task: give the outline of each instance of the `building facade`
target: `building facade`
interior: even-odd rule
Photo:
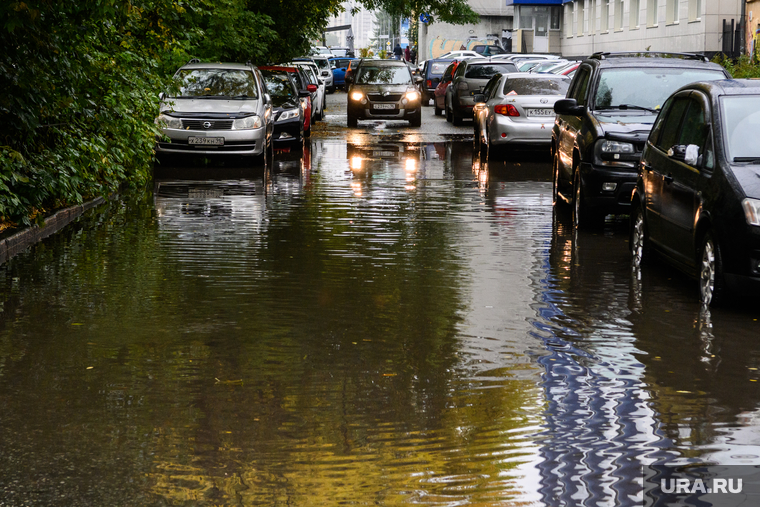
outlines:
[[[328,22],[328,27],[334,26],[351,25],[354,39],[353,44],[358,56],[358,49],[368,47],[373,34],[376,17],[374,11],[369,11],[355,0],[349,0],[342,3],[343,11],[340,15],[330,18]],[[348,47],[347,37],[349,35],[347,31],[339,31],[337,32],[330,32],[326,37],[326,42],[328,46],[333,46]],[[356,7],[360,9],[353,15],[352,10]]]

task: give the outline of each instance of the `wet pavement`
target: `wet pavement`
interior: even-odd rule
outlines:
[[[610,218],[599,232],[573,231],[568,213],[552,208],[550,160],[544,152],[512,153],[498,162],[472,156],[471,125],[453,127],[427,107],[420,130],[391,122],[360,122],[358,129],[345,129],[344,94],[336,93],[304,156],[278,154],[270,172],[240,166],[191,164],[156,168],[154,188],[110,202],[0,267],[0,505],[546,505],[638,505],[636,482],[643,464],[760,464],[760,330],[756,300],[709,312],[699,307],[695,282],[657,262],[640,272],[631,271],[626,218]]]

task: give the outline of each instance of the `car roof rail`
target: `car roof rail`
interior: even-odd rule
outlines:
[[[201,60],[197,58],[192,58],[186,63],[190,64],[201,63]]]
[[[687,60],[698,60],[706,62],[710,61],[707,56],[695,53],[683,53],[671,52],[649,51],[634,52],[597,52],[592,54],[589,58],[593,59],[604,60],[611,57],[650,57],[671,58],[675,58]]]

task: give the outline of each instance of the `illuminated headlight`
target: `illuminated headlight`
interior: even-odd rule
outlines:
[[[634,148],[633,144],[629,143],[615,141],[605,140],[601,142],[600,149],[602,153],[617,154],[634,154]]]
[[[243,118],[233,120],[233,130],[239,130],[261,128],[262,124],[261,118],[255,115],[254,116],[250,116]]]
[[[742,202],[742,206],[744,210],[746,219],[748,224],[756,226],[760,226],[760,200],[748,198],[745,198]]]
[[[409,102],[414,101],[419,100],[420,96],[419,92],[415,91],[410,91],[405,94],[406,100],[407,98]]]
[[[363,93],[362,93],[358,91],[355,91],[351,93],[351,99],[355,101],[360,101],[364,97]]]
[[[286,110],[281,113],[277,121],[277,122],[281,122],[293,119],[299,117],[299,113],[300,114],[298,109],[292,109],[290,110]]]
[[[182,129],[181,120],[164,114],[160,114],[156,119],[155,122],[158,126],[162,128],[177,129]]]

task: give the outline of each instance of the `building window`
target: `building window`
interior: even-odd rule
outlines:
[[[560,30],[561,7],[559,6],[550,6],[550,30]]]
[[[696,21],[701,19],[702,1],[700,0],[689,0],[689,11],[688,13],[689,17],[689,21]]]
[[[658,10],[658,0],[648,0],[647,5],[647,26],[650,27],[657,26],[658,16],[657,10]]]
[[[609,0],[602,0],[601,3],[600,26],[600,32],[607,32],[609,28]]]
[[[667,0],[666,9],[667,10],[666,15],[666,23],[669,24],[678,23],[679,19],[679,0]]]
[[[531,30],[535,27],[533,26],[534,16],[533,7],[521,5],[518,9],[518,29],[524,29]]]
[[[640,24],[640,0],[630,0],[629,23],[629,27],[632,29],[638,28]]]
[[[581,36],[584,32],[584,28],[585,0],[579,0],[575,3],[577,4],[575,11],[576,16],[577,35]]]
[[[574,4],[569,3],[564,5],[564,17],[565,37],[572,37],[573,33],[573,18],[574,12],[573,10]]]
[[[590,9],[591,5],[595,0],[588,0],[583,2],[583,33],[591,33],[593,30],[592,26]]]
[[[624,4],[623,0],[616,0],[614,4],[614,29],[617,31],[621,31],[623,28],[623,12]]]

